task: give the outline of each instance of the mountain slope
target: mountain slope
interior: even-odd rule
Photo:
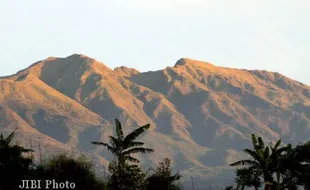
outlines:
[[[107,68],[104,64],[100,63],[95,60],[82,55],[75,54],[66,58],[51,58],[40,62],[27,69],[12,78],[18,78],[24,75],[33,75],[37,78],[60,92],[69,97],[105,118],[109,118],[109,121],[113,121],[114,117],[122,115],[124,118],[128,118],[125,123],[129,125],[133,125],[142,124],[146,121],[151,123],[151,119],[143,112],[141,112],[142,107],[142,103],[129,93],[128,91],[124,90],[118,81],[119,76],[116,75],[111,69]],[[110,107],[110,109],[102,109],[102,107]],[[68,88],[68,84],[70,84],[70,88]]]
[[[105,140],[113,131],[113,118],[119,118],[127,132],[140,125],[150,123],[152,127],[142,138],[150,148],[154,148],[156,152],[148,157],[141,156],[143,166],[154,165],[165,157],[171,157],[175,167],[185,175],[184,179],[189,180],[188,176],[196,176],[202,179],[229,181],[232,173],[227,165],[243,155],[238,152],[251,145],[249,139],[251,132],[259,135],[268,141],[274,141],[281,137],[286,142],[298,143],[307,139],[310,134],[310,87],[279,74],[265,71],[253,71],[218,67],[208,63],[182,58],[173,66],[157,71],[141,73],[137,70],[125,67],[119,67],[112,70],[103,64],[84,55],[75,54],[65,58],[58,58],[52,57],[36,63],[12,76],[0,78],[0,128],[3,132],[17,127],[21,134],[34,133],[45,138],[46,143],[53,142],[59,145],[68,147],[75,151],[92,151],[97,160],[102,163],[113,158],[106,150],[92,146],[89,141]]]
[[[16,138],[18,142],[22,142],[23,145],[36,151],[34,155],[36,159],[39,159],[39,146],[42,147],[43,152],[66,152],[71,151],[71,147],[56,140],[50,137],[39,132],[34,128],[32,127],[17,114],[15,112],[8,108],[4,106],[0,105],[0,132],[6,135],[7,135],[17,128],[16,134]]]
[[[240,131],[239,135],[251,132],[267,137],[269,136],[270,140],[278,138],[280,136],[288,140],[294,133],[304,136],[302,132],[310,130],[307,120],[309,113],[307,111],[309,103],[309,87],[279,74],[263,71],[251,71],[225,68],[217,67],[207,63],[186,59],[181,59],[176,63],[174,67],[169,67],[161,71],[144,73],[143,74],[130,77],[130,80],[136,83],[161,92],[169,100],[175,105],[178,106],[178,110],[185,115],[188,120],[192,122],[197,122],[196,115],[201,114],[198,118],[203,118],[210,119],[214,122],[213,126],[218,125],[226,126],[222,127],[220,131],[214,131],[211,137],[218,136],[215,134],[230,133],[234,130]],[[308,115],[303,118],[303,124],[295,123],[296,117],[301,118],[304,114]],[[204,125],[202,122],[195,125]],[[233,125],[233,128],[226,128]]]

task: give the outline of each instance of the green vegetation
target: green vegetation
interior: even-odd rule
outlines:
[[[30,152],[32,152],[32,150],[23,148],[17,144],[12,144],[12,141],[14,137],[15,133],[16,130],[15,130],[5,138],[1,133],[0,138],[0,179],[2,179],[0,185],[0,190],[18,189],[16,188],[14,184],[18,184],[24,179],[29,179],[30,177],[30,169],[32,168],[33,164],[33,158],[28,155],[24,155]]]
[[[173,174],[171,167],[171,161],[167,158],[158,164],[157,168],[144,171],[138,164],[140,161],[131,154],[145,154],[154,153],[153,149],[143,147],[145,142],[137,141],[138,137],[148,130],[150,125],[141,126],[129,134],[125,136],[120,122],[116,118],[116,136],[109,136],[109,142],[91,142],[91,143],[108,149],[116,157],[109,165],[109,176],[104,179],[97,179],[93,164],[84,157],[76,157],[65,154],[59,154],[51,157],[36,165],[33,157],[30,153],[34,150],[26,149],[12,142],[16,130],[6,137],[0,134],[0,190],[17,190],[23,180],[39,180],[54,179],[57,184],[66,181],[73,182],[76,190],[159,190],[181,190],[182,187],[179,181],[181,177],[178,173]],[[293,148],[291,144],[285,145],[279,139],[274,145],[271,143],[266,145],[261,137],[257,137],[252,133],[252,149],[245,149],[244,151],[249,157],[249,159],[241,160],[231,164],[236,169],[235,185],[225,188],[232,190],[242,190],[247,187],[258,189],[263,187],[267,190],[294,190],[302,187],[307,190],[310,190],[310,142],[299,145]]]
[[[154,152],[153,149],[143,148],[144,142],[135,140],[143,133],[150,128],[149,124],[138,128],[126,136],[124,136],[121,123],[115,118],[116,128],[116,137],[109,136],[109,143],[101,142],[91,142],[92,144],[102,146],[108,149],[115,156],[115,160],[111,161],[109,165],[109,169],[110,175],[105,179],[98,179],[95,174],[93,164],[84,157],[76,157],[65,154],[59,154],[51,157],[39,164],[35,164],[33,156],[29,153],[34,150],[26,149],[16,144],[12,144],[15,130],[5,138],[1,134],[0,139],[0,190],[17,190],[22,183],[22,180],[42,180],[41,188],[46,190],[44,180],[54,179],[56,183],[66,182],[66,181],[75,183],[75,190],[143,190],[156,189],[160,188],[170,190],[176,190],[181,189],[177,182],[181,176],[177,174],[172,174],[170,166],[170,160],[166,158],[164,162],[160,162],[157,168],[151,173],[142,170],[138,164],[140,161],[131,154],[141,153],[145,154]],[[54,189],[51,185],[48,189]]]
[[[153,171],[152,175],[151,175],[147,178],[148,184],[147,189],[152,190],[164,189],[175,190],[180,190],[182,189],[180,184],[178,182],[181,177],[179,174],[172,174],[171,168],[170,165],[170,160],[167,158],[165,158],[164,161],[159,163],[158,167],[154,170]]]
[[[228,189],[243,189],[246,187],[253,187],[257,190],[260,186],[264,185],[265,190],[285,190],[283,189],[292,190],[299,189],[299,187],[303,187],[308,190],[310,187],[310,143],[307,143],[299,145],[294,148],[290,144],[280,147],[282,143],[280,139],[273,147],[272,143],[267,147],[260,136],[258,138],[252,133],[252,138],[253,149],[245,149],[244,152],[250,156],[250,159],[245,160],[241,160],[231,164],[231,166],[244,166],[241,168],[237,168],[235,183],[236,188],[228,187]]]
[[[110,144],[102,142],[92,142],[92,144],[99,145],[106,147],[116,158],[109,166],[109,170],[111,174],[108,187],[112,190],[136,190],[145,189],[146,184],[145,181],[145,175],[138,165],[131,165],[127,162],[139,163],[139,160],[131,156],[132,154],[137,153],[152,153],[154,150],[147,148],[143,148],[144,142],[135,141],[145,130],[149,129],[150,125],[149,124],[138,128],[131,133],[124,137],[123,130],[121,125],[119,121],[115,118],[116,130],[116,137],[109,136],[109,140]]]
[[[65,154],[60,154],[52,157],[46,160],[41,164],[37,165],[32,171],[32,179],[41,180],[50,179],[54,179],[58,183],[64,182],[66,181],[73,182],[77,188],[79,187],[83,187],[86,189],[94,190],[97,189],[104,189],[104,183],[96,179],[95,172],[92,163],[88,161],[85,157],[74,158],[73,156],[69,156]]]

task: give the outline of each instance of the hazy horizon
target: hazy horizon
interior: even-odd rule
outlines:
[[[310,47],[310,26],[306,23],[310,18],[310,2],[305,0],[297,1],[282,0],[268,1],[251,1],[241,0],[233,1],[195,0],[147,1],[136,0],[130,1],[94,1],[90,2],[69,0],[64,2],[59,0],[46,2],[41,2],[30,0],[26,2],[16,2],[12,1],[0,2],[0,16],[5,19],[0,20],[0,50],[3,54],[0,60],[0,76],[10,75],[29,66],[33,63],[51,56],[58,57],[66,57],[75,53],[87,55],[103,63],[112,69],[118,66],[125,66],[135,68],[141,72],[159,70],[169,66],[173,66],[177,60],[183,57],[209,62],[215,65],[243,69],[255,69],[279,72],[289,77],[309,85],[310,79],[308,74],[310,58],[308,54]]]

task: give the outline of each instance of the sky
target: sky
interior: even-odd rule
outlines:
[[[0,0],[0,76],[12,74],[27,67],[33,63],[51,56],[58,57],[66,57],[75,53],[79,53],[92,57],[113,69],[118,66],[134,67],[140,71],[148,71],[159,70],[169,66],[173,66],[177,60],[183,57],[209,62],[219,66],[247,69],[259,69],[279,72],[294,79],[310,85],[310,0],[304,0],[87,0],[29,0],[25,1],[11,0]]]

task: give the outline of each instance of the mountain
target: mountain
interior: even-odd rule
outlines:
[[[119,118],[127,132],[141,125],[151,123],[151,130],[140,138],[146,141],[148,147],[155,149],[155,153],[149,156],[141,156],[143,167],[153,166],[165,157],[171,158],[175,168],[183,173],[185,181],[189,181],[192,175],[195,180],[197,188],[204,187],[206,183],[221,184],[230,183],[233,177],[232,172],[228,165],[244,155],[240,152],[245,148],[251,146],[249,139],[251,132],[261,136],[267,141],[274,141],[281,137],[285,143],[290,142],[294,144],[307,140],[310,135],[310,87],[277,73],[258,70],[249,70],[218,67],[209,63],[183,58],[177,61],[175,65],[158,71],[140,72],[135,69],[122,66],[112,70],[102,63],[84,55],[75,54],[65,58],[50,57],[46,59],[35,63],[29,67],[13,75],[0,78],[0,132],[8,133],[17,127],[17,139],[27,147],[33,147],[38,153],[38,143],[42,144],[42,154],[47,155],[57,151],[68,151],[78,153],[91,154],[93,159],[104,165],[113,157],[104,149],[91,145],[90,141],[107,140],[108,135],[113,134],[114,118]]]

